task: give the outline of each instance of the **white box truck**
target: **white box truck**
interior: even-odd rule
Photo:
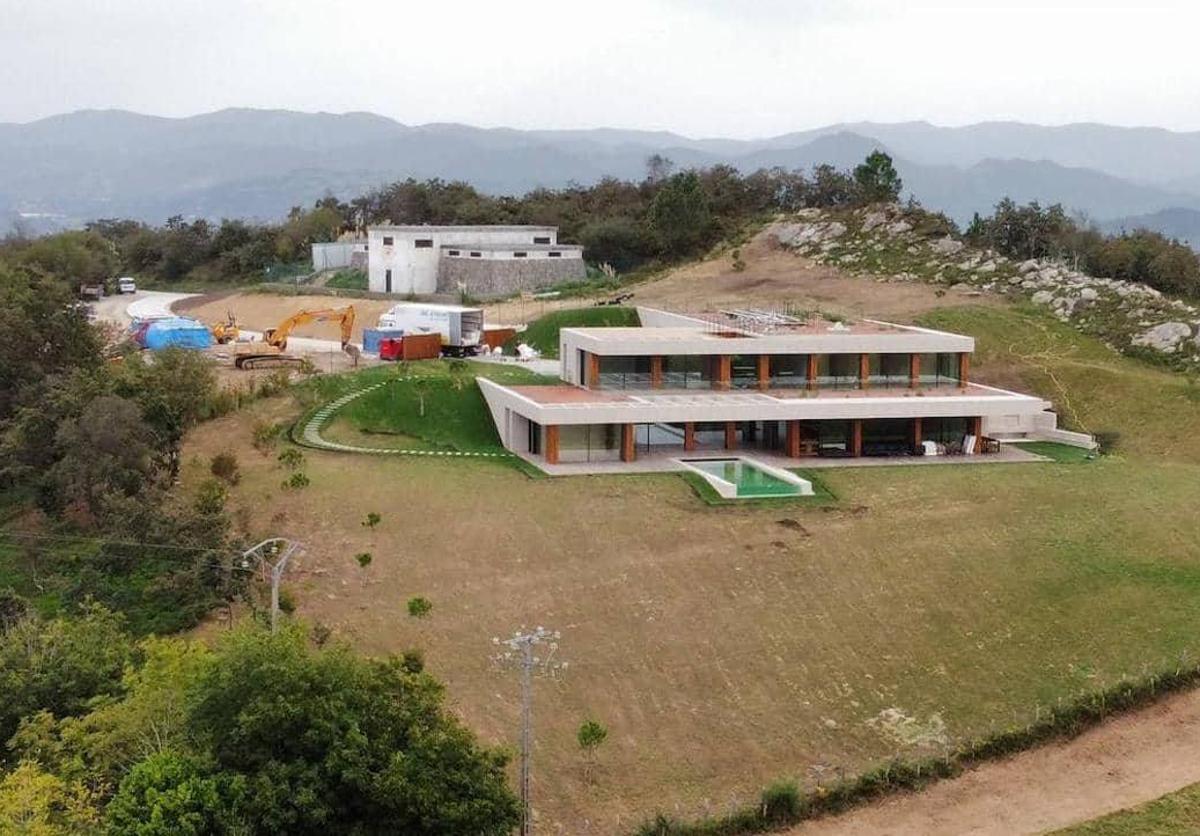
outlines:
[[[483,336],[484,313],[482,309],[456,306],[418,303],[400,303],[379,316],[378,327],[382,329],[401,329],[405,334],[436,333],[441,335],[443,353],[455,356],[475,355],[479,351]]]

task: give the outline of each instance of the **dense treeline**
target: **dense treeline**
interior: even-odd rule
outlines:
[[[993,215],[983,218],[976,214],[965,235],[973,243],[990,247],[1013,259],[1045,258],[1066,260],[1077,269],[1090,275],[1141,282],[1164,292],[1195,297],[1200,296],[1200,256],[1189,247],[1155,232],[1140,230],[1107,236],[1082,222],[1070,218],[1059,204],[1043,208],[1036,202],[1021,206],[1007,199],[996,205]]]
[[[221,404],[212,367],[203,354],[178,351],[111,356],[99,328],[89,323],[73,300],[64,272],[72,268],[17,259],[0,265],[0,692],[0,833],[136,836],[266,834],[509,833],[519,810],[506,781],[504,754],[483,748],[444,709],[442,687],[424,672],[419,653],[382,660],[360,659],[316,630],[311,638],[296,625],[268,634],[252,620],[213,647],[157,636],[194,625],[215,606],[240,596],[249,573],[224,508],[225,490],[217,480],[204,481],[192,496],[173,489],[183,434]]]
[[[649,159],[647,177],[638,183],[607,178],[593,185],[531,191],[520,197],[484,195],[466,183],[437,180],[396,182],[349,201],[324,197],[310,209],[294,208],[281,224],[254,224],[229,218],[218,223],[173,217],[161,228],[130,220],[100,219],[84,229],[32,240],[9,238],[0,257],[81,283],[95,283],[123,273],[163,281],[262,280],[285,265],[308,261],[310,245],[375,223],[418,224],[546,224],[559,226],[562,241],[582,243],[590,263],[608,263],[622,272],[652,261],[670,262],[698,254],[740,230],[749,220],[771,213],[810,207],[843,207],[896,198],[901,185],[886,155],[876,154],[852,173],[820,165],[810,173],[773,169],[743,175],[729,165],[674,173],[671,162],[660,157]]]

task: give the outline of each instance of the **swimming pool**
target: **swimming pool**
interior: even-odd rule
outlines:
[[[699,471],[721,496],[728,498],[746,498],[809,495],[813,493],[810,482],[783,470],[768,467],[744,458],[724,458],[720,459],[684,459],[680,461],[691,469]]]

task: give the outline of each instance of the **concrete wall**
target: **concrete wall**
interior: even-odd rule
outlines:
[[[443,258],[438,269],[437,293],[456,293],[463,290],[472,295],[481,297],[503,295],[519,291],[540,289],[559,282],[586,279],[586,269],[579,250],[576,257],[551,258],[531,252],[527,258],[513,258],[509,252],[506,257],[481,258],[455,257]]]
[[[351,267],[355,260],[355,253],[365,257],[367,253],[367,241],[339,241],[314,243],[311,248],[312,265],[313,271],[318,271]]]
[[[534,238],[549,238],[549,244],[557,244],[557,230],[553,227],[525,226],[411,226],[393,227],[381,226],[368,229],[369,257],[369,290],[397,294],[434,294],[438,286],[438,267],[441,260],[441,248],[455,246],[465,248],[472,246],[534,245]],[[416,247],[418,239],[432,242],[429,247]],[[387,289],[387,272],[391,270],[391,289]],[[384,245],[384,238],[392,239],[390,245]]]

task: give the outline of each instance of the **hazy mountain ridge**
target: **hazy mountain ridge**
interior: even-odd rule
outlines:
[[[187,216],[273,218],[330,192],[344,198],[404,177],[462,179],[489,193],[521,193],[533,188],[593,182],[605,176],[641,178],[648,154],[663,153],[680,167],[731,164],[746,172],[761,167],[809,168],[821,162],[848,168],[876,147],[892,153],[908,190],[924,203],[965,221],[974,211],[987,212],[1000,197],[1061,203],[1101,221],[1156,214],[1168,209],[1200,209],[1200,134],[1092,125],[1045,127],[1012,123],[990,123],[947,129],[923,123],[847,123],[760,140],[693,139],[669,132],[612,129],[527,131],[441,123],[412,126],[370,113],[302,113],[280,110],[231,109],[185,118],[156,117],[122,111],[82,111],[23,124],[0,124],[0,221],[19,212],[57,215],[69,224],[100,216],[130,216],[158,222],[175,213]]]

